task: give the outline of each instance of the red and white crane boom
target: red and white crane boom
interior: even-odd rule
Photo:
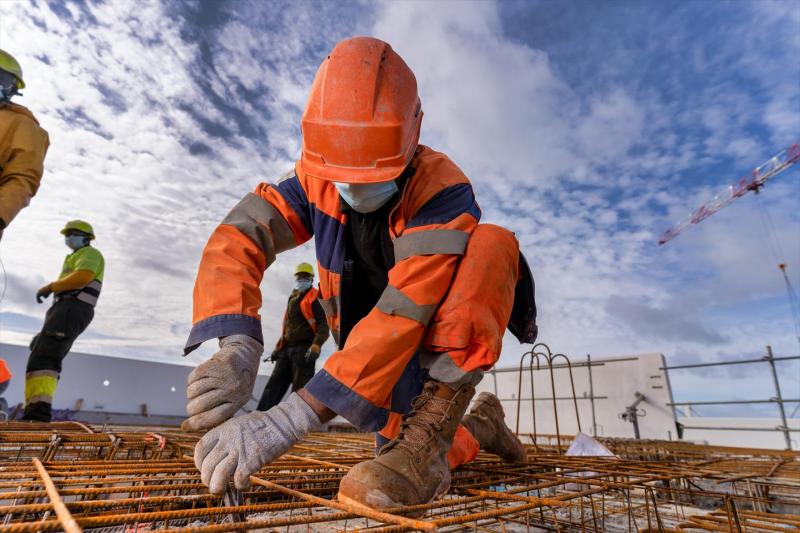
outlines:
[[[732,184],[706,204],[702,205],[676,225],[663,233],[658,242],[659,246],[667,243],[689,227],[698,223],[707,218],[740,197],[751,191],[757,192],[770,179],[800,161],[800,143],[795,143],[777,154]]]

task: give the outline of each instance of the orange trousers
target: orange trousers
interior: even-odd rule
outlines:
[[[399,434],[402,417],[410,411],[412,401],[421,391],[425,381],[431,379],[454,385],[466,383],[478,384],[484,371],[490,370],[500,356],[503,336],[510,319],[519,272],[519,246],[514,234],[502,227],[481,223],[473,232],[450,288],[432,320],[422,346],[405,370],[392,392],[391,411],[388,422],[376,435],[376,446],[381,446]],[[451,468],[472,461],[479,451],[480,444],[464,426],[459,425],[448,458]]]

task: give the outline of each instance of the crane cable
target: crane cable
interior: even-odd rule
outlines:
[[[755,194],[758,210],[765,228],[772,253],[778,263],[778,267],[781,271],[785,284],[796,336],[799,344],[800,342],[800,302],[788,275],[786,270],[787,264],[784,258],[785,257],[777,235],[773,221],[768,209],[764,205],[760,198],[760,195]]]

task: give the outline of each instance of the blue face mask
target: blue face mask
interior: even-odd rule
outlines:
[[[399,189],[394,181],[365,184],[333,183],[340,195],[351,208],[356,211],[362,213],[370,213],[377,210],[387,202]]]
[[[299,292],[303,292],[309,290],[312,286],[313,282],[313,278],[301,278],[296,280],[295,289],[299,291]]]
[[[11,97],[17,94],[17,79],[11,74],[4,71],[0,71],[0,102],[6,102],[10,101]]]
[[[65,238],[65,243],[70,249],[74,251],[80,249],[88,244],[87,237],[79,235],[66,235]]]

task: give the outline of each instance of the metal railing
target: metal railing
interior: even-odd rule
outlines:
[[[783,433],[787,450],[792,450],[791,432],[800,432],[800,429],[789,428],[786,412],[786,404],[800,403],[800,398],[783,398],[775,362],[800,360],[800,356],[774,357],[771,346],[766,346],[766,356],[758,359],[753,359],[682,365],[666,366],[660,368],[666,372],[668,378],[670,371],[708,367],[765,363],[769,365],[776,396],[768,399],[740,400],[700,401],[672,402],[668,404],[672,408],[674,413],[676,407],[686,407],[690,409],[694,406],[705,405],[737,405],[748,404],[752,405],[772,403],[777,405],[781,421],[781,425],[774,428],[756,427],[742,427],[685,426],[681,429],[702,430],[743,431],[777,431]]]

